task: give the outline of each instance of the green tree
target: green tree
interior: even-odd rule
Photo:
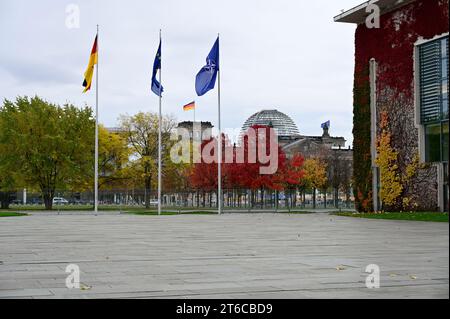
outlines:
[[[0,138],[1,148],[6,155],[3,160],[5,167],[21,168],[18,172],[28,186],[40,188],[46,209],[52,209],[53,198],[57,189],[65,189],[74,184],[81,184],[85,178],[85,173],[93,167],[94,121],[91,108],[85,107],[80,109],[68,103],[62,107],[45,101],[37,96],[33,98],[17,97],[15,103],[5,99],[1,112],[3,129]]]
[[[2,113],[4,108],[0,108],[0,209],[8,209],[10,201],[12,191],[14,190],[15,185],[12,177],[11,172],[6,165],[6,161],[7,155],[4,145],[6,144],[1,142],[3,138],[2,136],[6,129],[6,128],[2,120],[3,118]]]
[[[2,167],[0,163],[0,208],[3,209],[8,209],[9,207],[11,196],[13,192],[15,187],[13,178],[8,172],[4,171],[2,171]],[[1,155],[1,150],[0,153]]]

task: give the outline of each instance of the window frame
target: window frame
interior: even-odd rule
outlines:
[[[421,88],[420,47],[425,44],[436,41],[441,41],[444,39],[450,37],[448,32],[429,39],[420,38],[414,45],[413,57],[414,61],[414,94],[415,124],[418,131],[418,141],[420,162],[425,163],[448,163],[448,160],[444,161],[443,158],[443,126],[450,120],[442,118],[443,106],[442,98],[441,96],[440,110],[440,116],[439,120],[422,123],[421,100],[422,102]],[[426,157],[427,153],[426,136],[426,127],[429,125],[435,125],[439,124],[441,128],[440,143],[440,161],[428,161]],[[447,87],[449,79],[447,74]],[[442,83],[441,85],[441,94],[442,96]],[[444,79],[441,75],[441,82]],[[447,50],[447,56],[450,54]],[[447,102],[448,100],[448,92],[447,94]],[[442,69],[442,62],[440,66]]]

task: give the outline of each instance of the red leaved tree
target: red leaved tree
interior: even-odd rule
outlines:
[[[276,135],[270,134],[271,128],[267,126],[256,125],[251,127],[241,138],[239,145],[231,145],[226,137],[222,137],[222,186],[228,194],[227,198],[229,205],[240,205],[242,196],[246,196],[247,190],[251,190],[249,197],[252,208],[256,202],[259,191],[261,206],[265,205],[266,198],[265,194],[269,193],[272,199],[275,191],[275,203],[278,204],[278,195],[280,191],[287,190],[292,191],[300,184],[303,176],[302,166],[303,158],[298,155],[289,160],[278,144],[278,139]],[[215,159],[213,162],[207,161],[202,157],[202,162],[194,165],[190,177],[191,185],[199,192],[217,192],[217,154],[213,154],[218,147],[211,148],[212,143],[218,143],[213,139],[202,142],[201,151],[205,155],[205,148],[208,147],[206,154]],[[261,154],[266,156],[265,161],[260,159]],[[275,150],[277,154],[269,154]],[[264,168],[271,173],[265,173]]]

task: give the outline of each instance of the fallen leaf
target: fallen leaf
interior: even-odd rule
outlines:
[[[83,284],[84,283],[80,283],[80,290],[89,290],[93,287]]]

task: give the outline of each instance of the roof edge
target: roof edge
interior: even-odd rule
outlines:
[[[366,12],[367,7],[372,4],[379,6],[381,15],[385,14],[415,1],[417,0],[369,0],[342,13],[334,17],[334,22],[360,24],[364,22],[369,13]]]

